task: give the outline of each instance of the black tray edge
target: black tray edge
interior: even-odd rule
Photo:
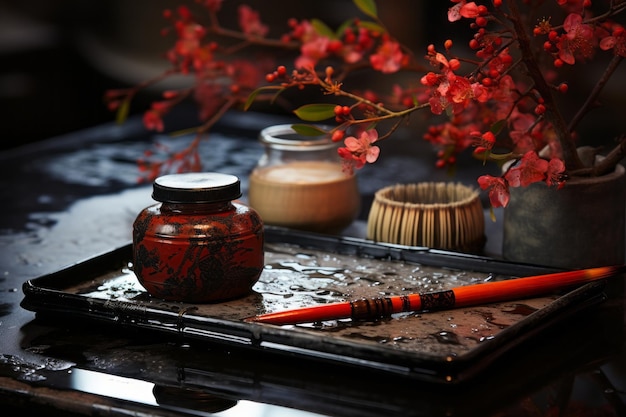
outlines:
[[[463,357],[444,364],[437,360],[424,357],[417,360],[411,355],[394,352],[392,361],[380,349],[364,349],[365,355],[359,359],[327,351],[317,337],[302,335],[304,342],[301,346],[293,346],[286,342],[291,333],[275,326],[194,317],[190,315],[172,312],[172,320],[185,320],[187,331],[182,336],[200,340],[210,339],[215,342],[282,352],[289,355],[303,355],[312,359],[342,363],[347,365],[362,366],[429,381],[449,384],[465,382],[475,376],[511,344],[511,338],[517,338],[516,343],[534,336],[565,317],[604,300],[603,286],[593,282],[573,291],[542,310],[522,325],[514,325],[502,331],[507,336],[496,339],[504,342],[485,344]],[[468,268],[468,263],[472,264],[471,269],[484,272],[489,271],[510,275],[524,275],[555,270],[538,266],[517,264],[474,255],[461,255],[451,252],[376,243],[361,239],[322,235],[277,228],[267,228],[266,235],[268,242],[289,243],[343,253],[353,250],[355,255],[370,256],[455,268]],[[28,310],[63,315],[69,309],[76,308],[84,318],[181,335],[177,329],[137,324],[136,318],[138,311],[120,311],[112,304],[102,300],[88,301],[81,297],[73,297],[52,286],[60,276],[76,274],[84,280],[83,274],[103,266],[110,268],[112,261],[124,262],[132,252],[130,243],[109,252],[74,264],[56,272],[26,281],[23,286],[24,298],[21,305]],[[486,350],[493,351],[479,367],[471,363]],[[333,346],[347,352],[354,348],[350,343],[340,343]],[[441,371],[432,371],[432,365],[438,366]],[[191,323],[199,324],[194,328],[189,328]],[[51,295],[55,302],[50,301]]]

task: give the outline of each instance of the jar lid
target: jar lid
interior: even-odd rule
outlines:
[[[303,136],[297,133],[290,124],[268,126],[260,131],[259,138],[261,142],[275,149],[281,150],[300,151],[307,151],[331,149],[339,146],[335,141],[334,143],[328,134],[321,134],[318,136]],[[317,126],[323,130],[327,130],[331,128],[323,126]]]
[[[205,173],[196,173],[174,174],[159,177],[154,181],[153,188],[152,198],[157,201],[171,203],[210,203],[234,200],[241,197],[240,182],[239,178],[233,175],[218,173],[207,172]]]

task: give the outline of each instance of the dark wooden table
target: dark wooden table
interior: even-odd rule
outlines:
[[[566,320],[514,348],[488,367],[472,384],[458,389],[441,389],[401,378],[386,378],[358,369],[346,370],[229,349],[219,345],[184,343],[154,334],[38,315],[21,307],[23,282],[127,244],[130,240],[132,223],[139,210],[152,203],[149,185],[137,183],[136,159],[156,140],[176,147],[192,137],[172,138],[147,133],[135,118],[122,126],[107,124],[0,153],[0,405],[3,415],[148,415],[163,416],[206,415],[223,410],[222,416],[239,415],[383,415],[582,416],[626,416],[626,357],[624,353],[624,300],[622,288],[612,288],[609,299]],[[399,182],[449,179],[434,168],[434,154],[422,141],[407,132],[391,145],[384,145],[380,162],[358,174],[364,204],[359,220],[343,233],[363,238],[364,223],[373,194],[378,188]],[[230,113],[202,147],[205,169],[239,175],[245,195],[248,174],[263,151],[255,136],[262,127],[285,121],[278,116]],[[498,256],[501,225],[488,222],[486,255]],[[462,161],[460,181],[473,185],[482,167],[474,161]],[[188,124],[188,116],[179,115],[175,123]]]

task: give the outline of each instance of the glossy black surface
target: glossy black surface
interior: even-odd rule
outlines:
[[[604,282],[589,283],[573,291],[476,306],[469,309],[402,313],[390,319],[374,320],[330,320],[323,324],[309,323],[281,327],[248,322],[246,319],[263,313],[345,300],[371,299],[385,292],[389,294],[424,293],[478,282],[508,280],[513,277],[534,275],[550,271],[476,256],[459,256],[451,252],[410,249],[360,239],[311,234],[281,228],[265,227],[265,268],[251,292],[239,298],[206,304],[172,302],[149,296],[137,278],[130,245],[42,277],[24,283],[22,307],[63,324],[68,318],[90,321],[103,326],[112,325],[159,333],[182,343],[203,342],[222,345],[227,349],[243,349],[252,355],[267,353],[282,359],[293,356],[299,363],[318,362],[332,365],[337,373],[350,371],[355,365],[364,372],[377,371],[386,379],[405,378],[408,383],[426,382],[430,385],[461,385],[465,388],[499,356],[541,332],[552,328],[573,315],[606,300]]]
[[[463,389],[441,389],[399,378],[388,379],[376,372],[353,367],[349,370],[300,363],[296,357],[253,354],[215,344],[181,342],[174,338],[74,320],[62,323],[20,308],[23,282],[129,243],[133,219],[142,208],[153,203],[150,185],[137,184],[136,160],[153,140],[176,146],[189,139],[147,134],[137,119],[122,126],[105,125],[0,153],[0,352],[0,403],[4,416],[25,413],[48,415],[210,415],[337,415],[397,415],[438,416],[474,415],[489,416],[585,415],[626,416],[626,362],[624,354],[624,317],[622,285],[610,285],[606,292],[610,298],[509,351],[489,367],[477,383]],[[380,162],[359,172],[363,203],[360,221],[343,233],[363,237],[363,222],[375,189],[398,182],[448,179],[445,174],[434,170],[434,156],[427,145],[408,134],[384,147]],[[205,169],[240,176],[245,197],[248,174],[263,151],[255,136],[261,128],[284,120],[250,114],[230,114],[202,147]],[[498,254],[500,227],[487,221],[487,255]],[[483,167],[473,161],[465,161],[470,169],[461,168],[463,182],[471,184]],[[179,121],[184,126],[187,115],[181,114]]]

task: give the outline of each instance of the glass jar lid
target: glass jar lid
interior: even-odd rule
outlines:
[[[281,125],[275,125],[264,128],[260,133],[259,138],[261,142],[275,149],[282,150],[298,151],[299,150],[305,151],[331,149],[337,147],[337,143],[333,142],[329,135],[309,136],[304,136],[297,133],[290,124],[285,124]],[[321,126],[319,128],[325,128]]]
[[[233,175],[209,172],[203,173],[190,173],[165,175],[157,178],[153,184],[153,190],[152,197],[155,201],[170,203],[211,203],[234,200],[241,197],[240,182],[239,178]]]

